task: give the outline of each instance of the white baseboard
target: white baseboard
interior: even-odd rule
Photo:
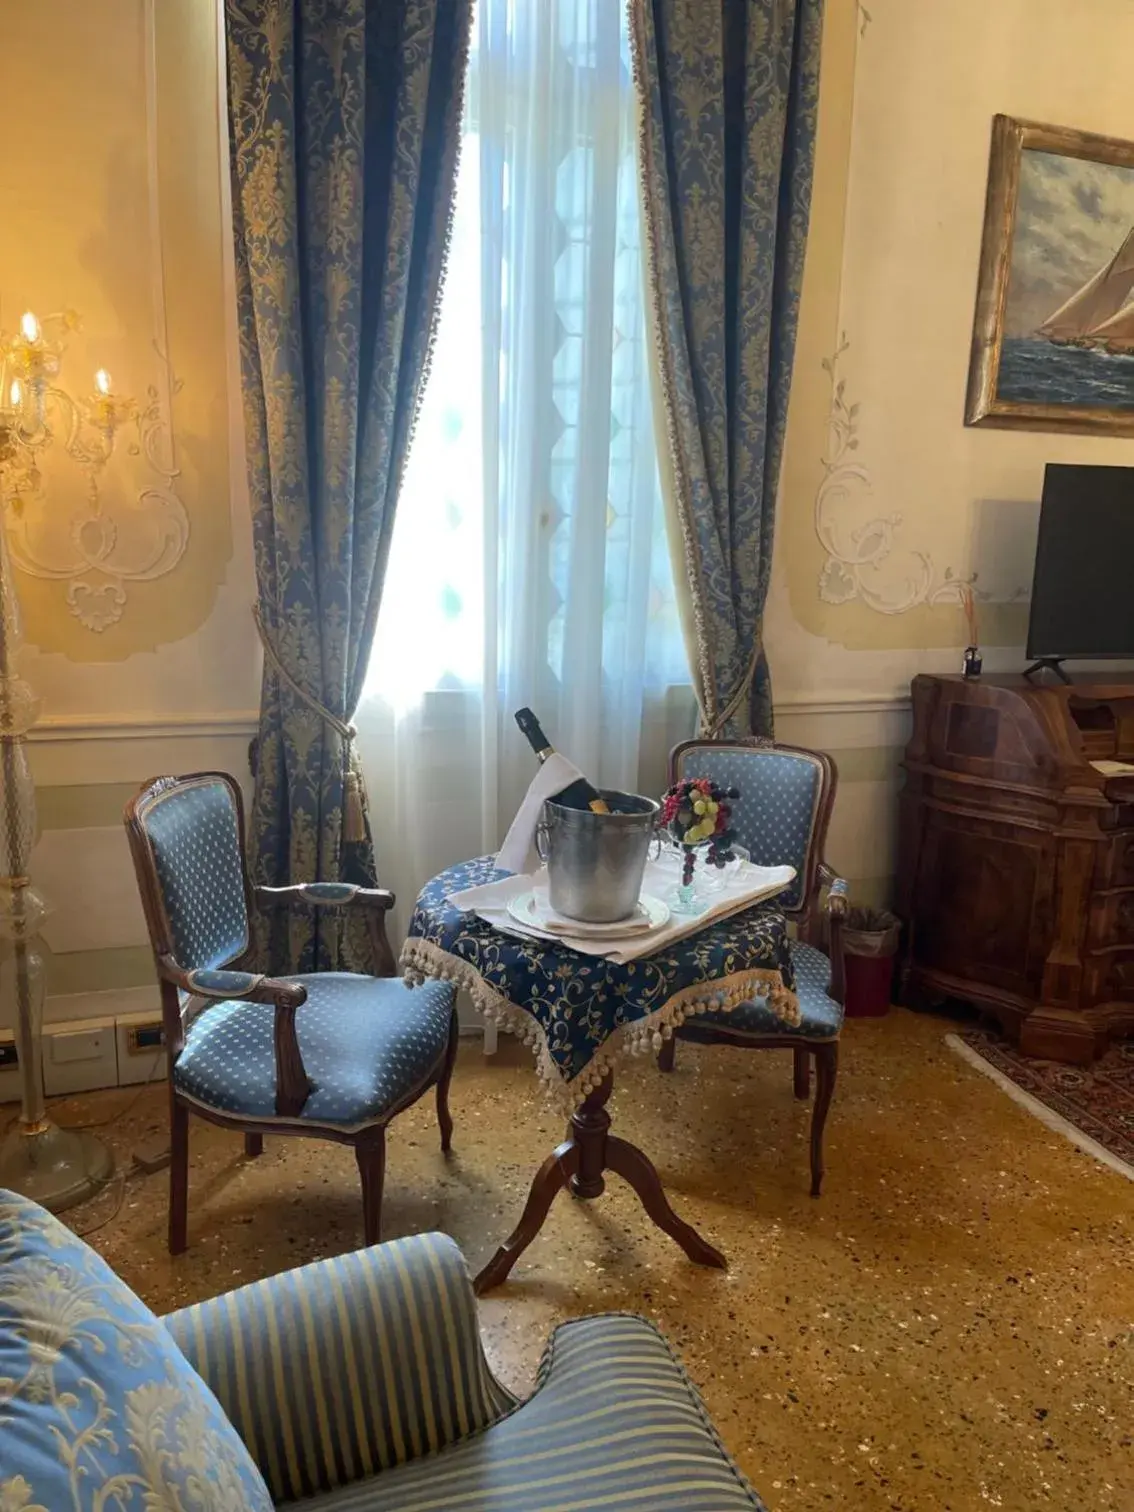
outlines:
[[[63,994],[47,997],[44,1009],[44,1026],[61,1022],[112,1017],[137,1013],[160,1013],[160,995],[156,984],[136,987],[75,994]]]

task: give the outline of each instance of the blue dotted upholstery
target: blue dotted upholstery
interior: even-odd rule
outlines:
[[[762,1036],[802,1037],[818,1040],[838,1038],[845,1018],[843,1006],[828,995],[830,980],[830,961],[821,951],[805,943],[792,941],[791,952],[801,1016],[800,1024],[789,1029],[762,999],[742,1004],[727,1013],[706,1013],[688,1021],[682,1030],[683,1037],[697,1038],[697,1029],[721,1027]]]
[[[146,810],[142,821],[154,853],[159,882],[172,933],[175,961],[185,970],[221,968],[248,950],[249,926],[244,889],[244,874],[235,803],[228,785],[218,778],[185,782],[158,796]]]
[[[709,743],[690,747],[678,756],[676,780],[704,777],[724,787],[735,787],[742,796],[733,802],[733,820],[737,841],[749,851],[752,861],[760,866],[792,865],[798,873],[791,886],[776,897],[777,907],[789,912],[800,909],[806,901],[807,868],[817,824],[823,769],[819,759],[803,753]]]
[[[449,983],[429,980],[411,990],[398,978],[375,978],[344,973],[323,973],[288,978],[305,985],[309,997],[296,1013],[296,1029],[305,1070],[315,1086],[299,1114],[300,1121],[350,1128],[380,1119],[428,1078],[447,1045],[455,989]],[[227,1000],[204,1009],[188,1027],[184,1048],[172,1070],[177,1091],[219,1112],[259,1120],[275,1118],[274,1006]]]

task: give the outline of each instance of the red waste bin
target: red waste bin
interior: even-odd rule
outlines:
[[[840,935],[840,944],[843,956],[845,996],[844,1006],[847,1017],[885,1016],[891,1004],[894,961],[899,945],[900,922],[891,912],[855,907],[849,913]]]

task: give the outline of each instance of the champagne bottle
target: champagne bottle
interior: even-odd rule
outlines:
[[[555,801],[565,806],[582,810],[587,809],[599,814],[608,814],[610,809],[597,789],[585,777],[581,776],[555,795]],[[554,750],[544,733],[535,715],[530,708],[525,707],[516,712],[515,721],[534,751],[541,764],[554,754]]]

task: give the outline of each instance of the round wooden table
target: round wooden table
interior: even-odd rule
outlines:
[[[553,1096],[571,1111],[565,1140],[545,1159],[535,1175],[520,1222],[475,1279],[478,1294],[500,1283],[540,1230],[557,1193],[566,1187],[582,1200],[602,1195],[607,1171],[622,1176],[636,1193],[648,1216],[697,1263],[724,1268],[727,1258],[673,1211],[652,1161],[635,1144],[610,1132],[615,1063],[620,1054],[655,1050],[687,1016],[710,1010],[724,1013],[740,1002],[763,997],[790,1023],[797,1010],[785,916],[763,903],[710,924],[646,957],[623,963],[580,953],[559,943],[517,936],[451,904],[451,895],[505,876],[488,856],[447,869],[425,886],[418,900],[400,961],[409,981],[435,975],[468,990],[477,1008],[533,1045],[540,1073]]]

